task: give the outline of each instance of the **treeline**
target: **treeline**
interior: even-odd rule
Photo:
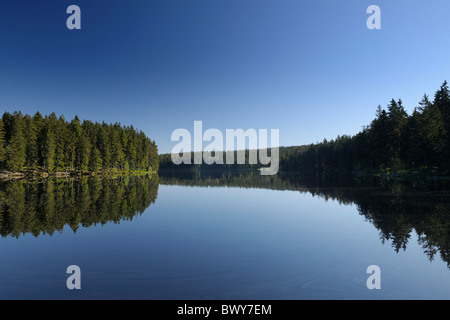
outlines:
[[[375,118],[372,123],[355,136],[342,136],[333,140],[311,145],[307,147],[289,148],[280,153],[280,170],[318,174],[331,173],[349,173],[365,171],[382,171],[393,172],[403,169],[434,169],[443,171],[450,169],[450,91],[446,81],[435,94],[433,102],[426,94],[411,115],[407,114],[401,100],[392,100],[386,110],[379,106]]]
[[[444,82],[431,101],[426,94],[410,116],[406,111],[401,100],[392,100],[386,110],[379,106],[374,120],[359,133],[354,136],[344,135],[330,141],[325,140],[320,143],[295,147],[280,147],[279,151],[280,161],[280,172],[300,173],[306,176],[314,176],[343,174],[350,175],[371,172],[385,172],[389,173],[415,169],[444,173],[450,169],[450,93],[448,83]],[[211,169],[219,167],[229,169],[251,169],[263,167],[259,164],[255,165],[248,165],[248,149],[245,154],[247,165],[181,165],[177,166],[172,163],[170,154],[160,155],[160,168],[165,169]],[[193,160],[195,154],[191,154]]]
[[[57,117],[54,113],[44,117],[38,112],[32,117],[16,111],[12,114],[5,112],[0,120],[0,167],[5,170],[21,171],[25,169],[51,172],[69,170],[76,170],[97,172],[101,170],[112,169],[123,171],[157,171],[159,167],[158,151],[156,143],[148,138],[142,131],[137,131],[131,126],[122,126],[118,123],[112,124],[101,123],[85,120],[81,122],[77,116],[69,122],[65,120],[64,116]]]

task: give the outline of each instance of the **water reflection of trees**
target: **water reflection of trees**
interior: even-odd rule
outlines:
[[[418,242],[429,259],[433,260],[438,255],[450,266],[450,189],[447,182],[428,181],[404,183],[377,179],[357,181],[343,177],[329,177],[322,179],[305,180],[293,175],[262,176],[257,172],[197,172],[164,172],[160,174],[160,183],[164,184],[194,186],[227,186],[247,188],[262,188],[278,190],[294,190],[310,193],[315,196],[335,200],[342,204],[356,204],[359,212],[368,221],[374,225],[380,233],[380,238],[383,243],[390,242],[395,251],[405,250],[414,232],[418,235]]]
[[[158,176],[146,177],[133,176],[116,179],[85,178],[78,180],[66,181],[66,179],[39,181],[9,181],[0,183],[0,195],[2,203],[0,210],[0,233],[2,237],[12,236],[16,237],[30,233],[37,237],[42,234],[52,234],[56,231],[62,231],[67,224],[75,233],[79,227],[88,227],[99,224],[105,224],[109,222],[119,223],[124,220],[131,220],[136,216],[141,214],[156,200],[158,188]]]

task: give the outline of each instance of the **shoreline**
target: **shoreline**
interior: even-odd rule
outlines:
[[[152,175],[156,173],[152,171],[124,171],[114,170],[108,169],[110,170],[103,170],[98,172],[77,170],[72,170],[51,172],[36,170],[22,170],[18,171],[0,170],[0,181],[17,180],[33,180],[37,179],[60,178],[66,178],[89,177],[107,177],[109,178],[114,177],[127,176],[148,175]]]

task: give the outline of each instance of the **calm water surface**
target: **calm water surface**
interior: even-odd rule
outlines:
[[[180,179],[173,175],[165,177],[108,180],[92,179],[80,181],[36,182],[6,182],[1,185],[3,204],[0,218],[0,299],[328,299],[450,299],[449,238],[450,197],[447,191],[439,189],[407,189],[366,186],[336,187],[305,187],[288,181],[270,180],[255,182],[257,178],[203,177]],[[68,265],[78,265],[81,269],[81,290],[68,290],[66,286]],[[366,268],[377,264],[381,269],[381,290],[368,290]]]

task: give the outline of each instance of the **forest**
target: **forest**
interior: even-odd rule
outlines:
[[[391,100],[386,109],[378,106],[375,119],[359,133],[354,136],[341,136],[333,140],[311,145],[306,147],[290,148],[280,153],[280,167],[285,170],[301,172],[305,170],[311,170],[316,174],[340,172],[348,173],[366,171],[396,172],[403,170],[425,169],[438,171],[442,173],[448,172],[450,168],[450,95],[448,83],[444,82],[431,101],[426,94],[410,116],[406,113],[402,100]]]
[[[353,136],[347,135],[339,136],[335,139],[309,145],[290,147],[280,147],[280,172],[298,173],[309,176],[314,175],[353,174],[379,173],[396,174],[402,172],[425,172],[442,175],[448,175],[450,167],[450,93],[448,83],[444,82],[432,99],[425,94],[410,116],[406,111],[402,100],[391,100],[386,109],[378,106],[375,119],[359,133]],[[160,155],[160,167],[166,169],[199,169],[218,168],[220,165],[183,165],[177,166],[172,163],[170,154]],[[237,170],[262,167],[261,165],[224,165],[220,167]],[[245,156],[248,160],[248,149]]]
[[[19,112],[10,113],[5,112],[0,120],[0,169],[13,171],[34,170],[51,173],[61,171],[74,170],[85,172],[97,172],[107,170],[121,172],[139,171],[152,172],[157,172],[159,167],[158,151],[156,143],[148,138],[142,131],[138,131],[131,126],[122,126],[118,123],[112,124],[101,123],[85,120],[81,122],[77,115],[71,122],[67,122],[62,114],[59,118],[53,113],[44,117],[38,112],[33,116]]]

